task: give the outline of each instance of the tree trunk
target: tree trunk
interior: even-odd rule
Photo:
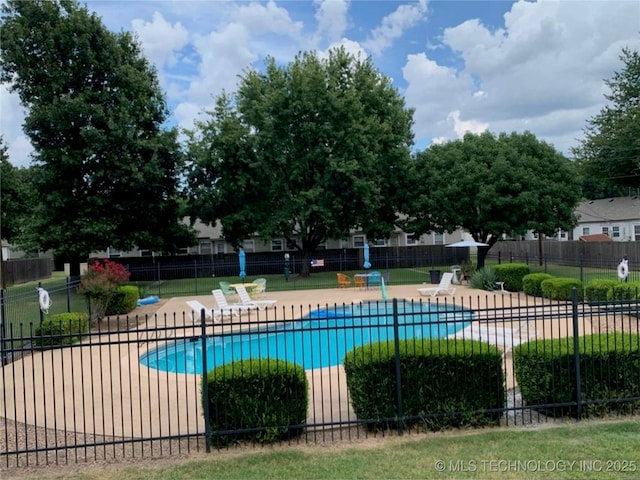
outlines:
[[[485,260],[489,250],[491,246],[487,247],[477,247],[477,265],[476,270],[478,270],[482,269],[485,265]]]

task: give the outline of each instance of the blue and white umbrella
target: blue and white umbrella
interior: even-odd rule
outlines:
[[[246,277],[245,266],[245,253],[243,249],[241,248],[238,253],[239,263],[240,272],[239,276],[242,278]]]
[[[363,267],[368,270],[372,266],[369,260],[369,247],[368,243],[364,243],[364,249],[363,253],[364,259]]]

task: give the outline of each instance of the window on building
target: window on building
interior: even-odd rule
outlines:
[[[634,233],[635,241],[640,241],[640,225],[635,225],[634,228]]]
[[[375,241],[374,239],[373,246],[376,247],[383,247],[387,245],[387,240],[385,239],[376,239]]]
[[[356,248],[362,248],[364,245],[365,241],[365,237],[362,235],[357,235],[353,237],[353,247]]]
[[[582,230],[582,235],[587,235],[591,232],[590,231],[589,227],[583,227]]]
[[[210,255],[213,251],[213,247],[212,243],[210,239],[199,239],[199,246],[198,248],[199,254],[204,255]]]
[[[399,244],[399,239],[398,235],[392,235],[389,240],[389,246],[393,247],[397,247]]]
[[[243,240],[242,245],[243,250],[246,252],[254,252],[255,250],[255,244],[254,239],[246,239],[248,240]]]
[[[609,227],[605,227],[607,226],[603,227],[602,228],[602,233],[609,236]]]
[[[276,240],[271,240],[271,251],[283,251],[283,241],[280,239],[274,239]]]
[[[216,242],[215,246],[215,250],[216,254],[224,254],[226,250],[226,243],[224,242]]]
[[[409,246],[413,246],[418,244],[418,238],[415,234],[411,233],[407,233],[406,235],[405,233],[405,245]]]
[[[444,243],[444,234],[440,233],[434,233],[434,245],[443,245]]]
[[[620,230],[619,226],[613,226],[612,229],[612,234],[613,238],[620,238]]]

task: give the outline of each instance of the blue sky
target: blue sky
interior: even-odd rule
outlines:
[[[415,109],[414,130],[417,148],[460,137],[466,132],[529,130],[567,155],[579,143],[588,120],[605,105],[605,80],[623,67],[618,57],[625,46],[640,51],[640,2],[628,0],[584,1],[576,0],[548,1],[379,1],[335,0],[246,2],[222,1],[89,0],[85,3],[112,31],[135,31],[149,60],[156,67],[172,114],[171,122],[187,129],[223,90],[233,91],[242,72],[248,68],[261,69],[266,54],[288,64],[298,51],[313,50],[321,54],[340,44],[352,53],[370,56],[381,73],[391,78],[409,106]],[[12,164],[28,166],[31,147],[20,128],[24,115],[17,98],[0,85],[0,124]]]

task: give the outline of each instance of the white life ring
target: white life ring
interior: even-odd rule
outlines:
[[[38,288],[39,302],[40,310],[44,313],[48,313],[48,310],[52,303],[49,296],[48,291],[40,287]]]
[[[622,261],[621,261],[617,268],[617,274],[620,280],[625,280],[629,274],[628,261],[624,260]]]

